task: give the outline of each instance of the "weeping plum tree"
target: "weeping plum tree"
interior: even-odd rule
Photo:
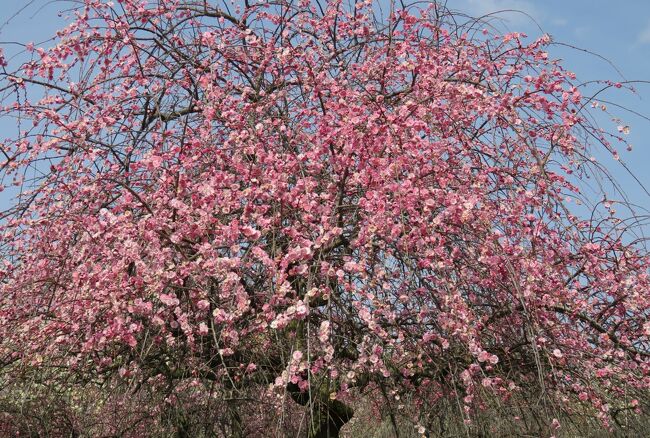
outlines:
[[[478,433],[480,413],[491,410],[522,431],[554,431],[586,418],[598,418],[604,428],[619,424],[622,413],[640,413],[649,383],[648,254],[626,236],[625,223],[613,211],[581,218],[568,201],[580,198],[580,180],[603,172],[589,151],[596,146],[613,152],[626,141],[593,126],[576,77],[547,55],[548,35],[534,41],[519,33],[497,33],[484,21],[467,19],[434,2],[409,6],[390,2],[290,1],[219,3],[215,0],[82,0],[69,11],[69,23],[47,48],[25,45],[26,61],[17,66],[1,57],[2,117],[17,121],[17,135],[2,142],[2,182],[14,199],[1,217],[2,263],[0,270],[0,424],[8,431],[65,431],[74,435],[281,436],[337,437],[377,408],[394,435],[448,430],[455,424],[467,434]]]

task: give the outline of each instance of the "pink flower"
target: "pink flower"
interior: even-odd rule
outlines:
[[[241,227],[241,231],[244,236],[252,240],[256,240],[260,238],[261,234],[260,231],[253,228],[249,226]]]
[[[160,294],[159,297],[160,301],[164,304],[171,307],[173,306],[177,306],[179,304],[179,300],[173,295],[169,294]]]
[[[199,325],[198,333],[203,336],[208,334],[208,327],[204,322],[200,322]]]

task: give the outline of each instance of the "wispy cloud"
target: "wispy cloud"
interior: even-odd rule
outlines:
[[[565,18],[555,18],[551,20],[551,24],[558,27],[563,27],[568,25],[568,20]]]
[[[591,32],[591,27],[589,26],[578,26],[573,29],[573,33],[576,38],[582,40],[589,38],[589,36]]]
[[[650,21],[648,21],[644,28],[638,33],[637,38],[637,43],[640,44],[650,44]]]
[[[541,19],[541,11],[535,7],[531,1],[525,0],[465,0],[465,9],[471,16],[478,17],[491,14],[506,21],[509,25],[522,25],[531,23],[531,19],[537,21]]]

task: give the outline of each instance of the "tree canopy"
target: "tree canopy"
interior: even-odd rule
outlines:
[[[21,189],[0,223],[0,384],[6,430],[45,427],[5,404],[19,391],[25,404],[50,396],[52,428],[106,436],[163,435],[172,429],[179,436],[286,436],[335,437],[372,403],[397,431],[406,422],[418,433],[448,430],[454,423],[468,434],[478,431],[480,412],[493,408],[522,430],[553,431],[573,417],[597,418],[604,427],[616,426],[619,414],[638,410],[650,383],[648,253],[626,236],[627,225],[605,202],[599,215],[580,217],[569,201],[580,197],[579,181],[602,170],[589,149],[625,147],[623,133],[609,134],[591,123],[579,80],[548,54],[549,36],[533,40],[520,33],[497,33],[487,23],[457,15],[436,2],[412,4],[332,1],[219,2],[211,0],[82,0],[70,11],[71,19],[49,47],[25,46],[29,59],[17,67],[1,57],[2,117],[17,119],[19,135],[2,143],[2,184]]]

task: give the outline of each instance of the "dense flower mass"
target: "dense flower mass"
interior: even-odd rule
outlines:
[[[447,405],[469,432],[481,411],[495,405],[514,418],[523,399],[532,400],[538,427],[560,428],[557,418],[573,414],[598,417],[606,427],[623,411],[641,410],[637,398],[650,387],[648,256],[629,242],[615,213],[578,218],[569,200],[579,197],[579,181],[598,166],[589,159],[589,147],[615,148],[604,132],[589,125],[578,81],[546,52],[550,37],[531,40],[519,33],[497,34],[479,21],[463,21],[433,1],[424,8],[342,1],[217,2],[212,0],[83,0],[49,48],[26,46],[30,60],[12,69],[8,60],[0,79],[6,97],[1,115],[20,118],[19,136],[2,144],[2,182],[22,189],[0,224],[3,263],[0,268],[0,380],[9,392],[29,385],[70,401],[70,427],[116,434],[159,433],[170,421],[178,430],[199,427],[186,416],[203,408],[205,435],[254,436],[273,429],[280,436],[334,437],[371,400],[390,412],[393,425],[406,420],[422,433],[438,425],[437,414]],[[74,398],[89,388],[103,394],[102,402],[84,406]],[[23,420],[15,413],[0,419],[8,427],[19,427]]]

